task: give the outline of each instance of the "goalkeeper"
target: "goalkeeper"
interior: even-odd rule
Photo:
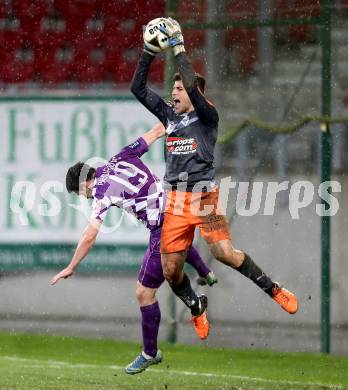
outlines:
[[[165,128],[166,144],[166,165],[165,182],[168,186],[165,216],[162,231],[161,245],[162,263],[164,274],[173,291],[191,311],[196,330],[203,338],[208,336],[209,326],[206,315],[207,300],[196,295],[190,284],[190,280],[183,271],[184,262],[193,239],[195,228],[199,227],[202,236],[208,244],[213,255],[216,259],[247,277],[278,303],[286,311],[291,314],[297,312],[297,300],[294,294],[281,287],[262,271],[246,253],[233,248],[226,216],[218,208],[219,191],[215,181],[214,158],[214,148],[217,138],[219,117],[215,106],[204,97],[205,81],[203,77],[195,73],[185,51],[183,37],[180,26],[174,19],[164,19],[166,27],[161,27],[161,32],[167,35],[169,46],[172,47],[179,72],[175,74],[172,92],[172,103],[168,104],[147,86],[147,78],[150,66],[156,54],[145,42],[144,50],[141,56],[132,83],[131,90],[140,102],[162,122]],[[211,211],[203,216],[199,211],[208,209]]]

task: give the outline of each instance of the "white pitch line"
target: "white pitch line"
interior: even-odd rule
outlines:
[[[156,369],[149,368],[145,371],[156,373],[162,373],[174,375],[197,376],[212,378],[235,379],[254,382],[272,383],[276,383],[290,385],[300,385],[319,386],[323,386],[328,389],[337,390],[345,390],[342,384],[328,384],[320,382],[309,382],[293,381],[269,379],[257,377],[243,376],[212,373],[189,371]],[[62,361],[47,360],[47,361],[36,359],[23,358],[12,356],[0,356],[0,359],[10,361],[19,361],[29,363],[39,367],[48,366],[55,368],[65,367],[66,368],[104,368],[112,370],[120,370],[124,371],[124,366],[110,365],[87,364],[81,363],[70,363]]]

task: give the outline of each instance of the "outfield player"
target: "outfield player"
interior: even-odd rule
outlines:
[[[215,258],[249,278],[287,311],[292,314],[297,311],[297,300],[294,295],[271,280],[245,252],[235,249],[232,245],[229,228],[226,217],[218,207],[219,190],[215,182],[214,157],[214,147],[216,142],[219,118],[216,108],[204,95],[205,81],[201,75],[196,75],[185,52],[183,37],[179,24],[170,17],[161,29],[168,37],[169,44],[173,49],[177,66],[179,71],[174,77],[174,83],[172,91],[172,103],[168,104],[147,86],[147,76],[155,54],[145,43],[144,51],[141,56],[132,83],[131,90],[138,100],[162,122],[165,128],[167,154],[165,180],[171,189],[167,192],[165,217],[162,231],[161,248],[163,271],[166,278],[175,294],[190,308],[197,331],[204,338],[208,335],[209,327],[206,314],[207,301],[199,298],[192,289],[188,278],[183,271],[183,265],[193,239],[194,231],[197,226]],[[205,207],[210,207],[210,212],[206,215],[200,212]]]
[[[156,364],[162,361],[162,353],[157,347],[157,339],[161,315],[156,293],[164,279],[159,248],[163,218],[163,204],[164,194],[162,184],[141,160],[140,157],[148,150],[148,146],[158,138],[158,134],[163,132],[163,126],[159,124],[135,142],[121,150],[121,152],[112,157],[107,164],[95,169],[81,162],[69,168],[66,178],[66,186],[68,191],[93,199],[92,212],[92,217],[79,242],[73,258],[68,266],[52,278],[51,283],[55,285],[60,279],[70,277],[76,268],[92,247],[95,241],[102,222],[111,206],[117,206],[132,214],[147,226],[150,232],[149,245],[143,259],[137,282],[136,295],[140,306],[142,321],[142,332],[144,349],[134,361],[126,367],[126,373],[135,374],[145,370],[149,365]],[[194,247],[190,247],[187,260],[197,271],[200,277],[210,285],[216,282],[215,276],[203,261]]]

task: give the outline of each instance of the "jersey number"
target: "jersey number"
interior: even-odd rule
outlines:
[[[116,163],[114,170],[116,176],[111,176],[114,181],[118,182],[128,189],[130,190],[130,194],[138,193],[143,186],[146,182],[148,178],[147,173],[143,171],[134,165],[128,162],[124,161],[119,161],[121,162]],[[133,179],[131,184],[129,181],[131,177]]]

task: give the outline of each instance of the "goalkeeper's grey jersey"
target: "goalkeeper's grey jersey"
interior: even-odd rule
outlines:
[[[165,181],[172,185],[176,185],[180,179],[185,180],[190,188],[198,182],[207,181],[213,181],[215,176],[214,161],[214,148],[217,136],[217,128],[208,126],[201,122],[195,110],[194,111],[183,115],[177,115],[174,111],[172,115],[168,115],[164,124],[166,128],[165,150],[166,152],[166,168]]]
[[[164,124],[166,131],[165,149],[166,153],[166,166],[165,181],[175,188],[181,180],[187,181],[187,190],[192,190],[193,186],[199,182],[210,182],[214,180],[215,173],[214,164],[214,149],[217,138],[218,116],[216,109],[200,92],[194,80],[191,84],[188,79],[192,72],[192,68],[184,52],[176,56],[184,86],[196,111],[183,114],[177,114],[172,106],[166,102],[154,92],[146,86],[147,75],[153,56],[143,52],[132,83],[132,91],[141,103],[153,113]]]

